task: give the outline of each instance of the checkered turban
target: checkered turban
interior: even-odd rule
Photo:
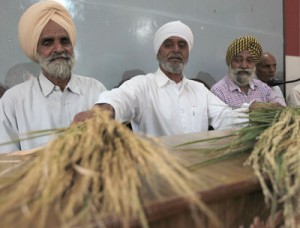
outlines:
[[[261,46],[257,39],[252,36],[243,36],[245,37],[240,37],[234,40],[229,46],[226,53],[226,64],[229,66],[232,62],[236,55],[245,50],[248,50],[255,62],[258,62],[261,56],[263,51]]]

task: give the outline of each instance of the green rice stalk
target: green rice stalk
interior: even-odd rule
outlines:
[[[154,139],[148,139],[135,135],[125,126],[110,119],[108,115],[98,112],[93,118],[83,123],[74,125],[67,129],[52,142],[46,146],[37,150],[33,157],[23,162],[13,171],[0,176],[0,208],[1,226],[6,227],[66,227],[96,225],[100,227],[106,227],[109,222],[117,219],[122,227],[129,227],[133,220],[138,221],[142,227],[148,227],[149,225],[145,211],[145,206],[149,200],[146,196],[150,197],[155,202],[174,197],[185,197],[189,203],[192,211],[202,211],[217,228],[220,224],[215,216],[199,198],[195,192],[200,183],[197,178],[186,169],[161,145]]]
[[[273,109],[263,108],[261,109],[257,109],[249,114],[249,123],[244,127],[240,129],[233,131],[227,135],[206,139],[190,141],[176,146],[175,149],[180,149],[180,151],[193,151],[193,152],[197,151],[200,153],[205,153],[207,158],[202,160],[197,164],[193,165],[196,167],[188,167],[193,169],[204,165],[223,160],[225,160],[231,157],[244,153],[251,153],[252,150],[260,135],[275,122],[278,120],[278,116],[282,109]],[[217,147],[204,147],[200,145],[205,142],[213,142],[211,143],[218,142],[223,145]],[[197,147],[191,147],[191,145],[196,144],[197,142]]]

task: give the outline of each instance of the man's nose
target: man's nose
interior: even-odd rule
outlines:
[[[246,60],[242,60],[240,66],[242,69],[246,69],[249,68],[248,64]]]
[[[173,45],[173,48],[174,52],[178,52],[180,50],[180,46],[179,48],[178,44],[174,44],[176,45]]]
[[[55,42],[54,45],[54,50],[56,53],[60,53],[64,51],[64,49],[63,45],[59,42]]]

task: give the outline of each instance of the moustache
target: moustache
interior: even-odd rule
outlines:
[[[49,62],[51,62],[57,59],[69,60],[71,57],[69,54],[63,53],[57,54],[55,53],[51,55],[48,59]]]
[[[237,70],[236,69],[235,74],[240,75],[246,75],[244,74],[248,75],[252,75],[252,71],[250,70]]]
[[[170,60],[175,59],[182,61],[183,61],[183,56],[180,54],[173,54],[175,55],[171,55],[167,58]]]

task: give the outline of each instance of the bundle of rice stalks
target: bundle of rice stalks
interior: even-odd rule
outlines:
[[[284,107],[286,108],[272,109],[265,108],[256,110],[250,113],[249,120],[249,124],[241,129],[237,130],[226,136],[222,137],[209,139],[211,141],[220,140],[227,137],[233,141],[217,148],[209,149],[200,148],[188,149],[210,154],[211,158],[190,168],[194,169],[208,162],[214,162],[225,159],[231,156],[243,153],[249,153],[249,157],[245,163],[253,168],[255,173],[259,180],[265,197],[266,204],[271,207],[271,218],[278,209],[283,207],[284,213],[284,222],[287,227],[299,227],[300,223],[299,219],[300,213],[300,126],[300,108],[296,108]],[[180,146],[206,141],[209,140],[200,140],[180,145]]]
[[[267,205],[271,205],[271,215],[273,216],[278,208],[278,206],[283,206],[285,223],[286,227],[299,227],[300,223],[297,224],[297,219],[300,215],[300,136],[300,110],[298,109],[285,108],[280,112],[278,114],[278,120],[275,122],[260,135],[256,143],[253,151],[246,162],[247,165],[251,165],[260,181]],[[271,186],[266,183],[265,175],[271,182]]]
[[[196,169],[201,166],[227,159],[233,156],[242,154],[243,153],[250,153],[253,149],[254,146],[257,141],[259,135],[263,132],[275,122],[278,120],[278,115],[282,109],[273,109],[263,108],[261,109],[257,109],[249,114],[249,123],[244,127],[238,130],[234,130],[228,134],[223,136],[191,141],[177,146],[175,147],[187,152],[198,152],[205,153],[206,158],[192,166],[188,167],[190,169]],[[217,141],[222,146],[204,147],[192,147],[190,146],[204,142],[206,143],[209,142],[213,143]]]
[[[195,193],[196,178],[188,171],[161,145],[153,139],[142,138],[135,135],[123,125],[111,120],[109,116],[99,112],[90,120],[70,127],[50,144],[36,151],[35,156],[19,165],[10,175],[0,177],[0,208],[1,226],[6,227],[55,227],[85,226],[90,225],[94,226],[105,227],[115,220],[122,227],[129,227],[133,219],[143,227],[149,226],[145,212],[145,194],[157,201],[173,196],[184,196],[195,211],[201,210],[218,226],[217,220],[201,201]]]

